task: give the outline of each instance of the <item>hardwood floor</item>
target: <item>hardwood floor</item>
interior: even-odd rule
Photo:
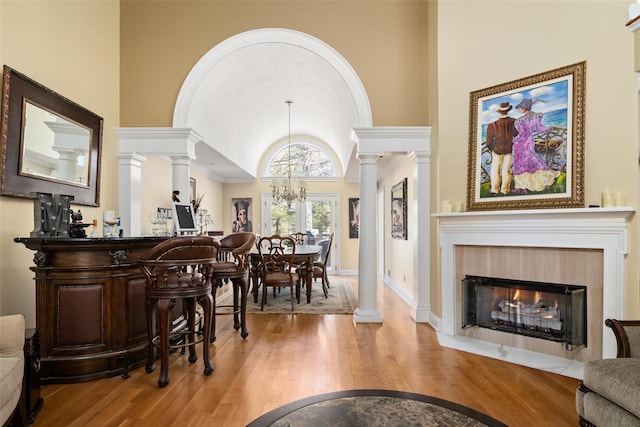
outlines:
[[[355,324],[351,315],[248,315],[249,337],[244,341],[232,327],[230,316],[218,316],[217,341],[211,346],[214,374],[204,377],[202,360],[190,365],[187,356],[172,355],[169,373],[170,383],[164,390],[157,387],[159,363],[154,373],[148,375],[143,368],[136,369],[128,380],[115,377],[86,383],[42,386],[44,404],[34,423],[34,427],[47,426],[244,426],[264,413],[289,402],[317,394],[350,389],[389,389],[424,394],[462,404],[491,416],[510,426],[578,426],[574,400],[578,380],[438,346],[437,335],[429,324],[416,324],[409,316],[409,308],[394,292],[379,283],[378,298],[384,324]]]

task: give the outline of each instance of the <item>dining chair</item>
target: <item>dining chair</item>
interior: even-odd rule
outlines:
[[[327,267],[328,261],[330,258],[330,253],[333,241],[334,233],[331,233],[329,239],[320,242],[319,245],[323,247],[320,260],[313,263],[312,270],[312,274],[314,281],[319,277],[322,281],[322,287],[325,297],[328,297],[328,289],[330,285],[328,278]]]
[[[296,245],[310,245],[310,236],[306,233],[301,232],[297,232],[289,236],[295,240]],[[306,268],[306,262],[301,261],[296,263],[295,267],[295,271],[299,272],[301,274]]]
[[[251,232],[234,232],[219,239],[220,248],[216,262],[213,266],[213,279],[214,287],[212,291],[214,300],[214,310],[211,329],[210,342],[214,342],[216,338],[215,332],[216,328],[216,316],[234,314],[234,330],[241,329],[241,337],[245,339],[248,335],[246,324],[246,302],[250,268],[249,253],[256,241],[256,235]],[[230,281],[232,283],[233,305],[219,305],[215,304],[217,290]],[[221,308],[230,308],[231,310],[218,311]]]
[[[263,289],[262,292],[261,311],[263,311],[267,299],[268,287],[274,287],[274,297],[276,288],[289,287],[291,298],[291,310],[294,311],[294,289],[295,291],[295,297],[298,303],[300,302],[300,275],[295,269],[295,265],[294,261],[296,244],[293,238],[284,236],[274,235],[268,237],[262,237],[257,244],[260,256],[260,274]]]
[[[305,233],[301,232],[297,232],[289,236],[293,239],[294,239],[295,243],[299,245],[305,245],[309,244],[309,236]]]
[[[203,342],[202,356],[204,361],[204,375],[211,375],[214,369],[210,361],[209,342],[213,314],[212,277],[213,266],[218,255],[219,245],[214,239],[206,236],[185,236],[172,238],[162,242],[140,257],[137,263],[145,276],[145,308],[148,336],[148,357],[145,369],[149,374],[155,370],[155,348],[160,347],[161,368],[158,383],[161,388],[168,384],[169,353],[171,349],[189,347],[189,362],[195,363],[197,359],[195,344]],[[171,314],[177,305],[177,300],[183,300],[186,307],[186,329],[171,332],[172,318]],[[202,308],[204,323],[200,330],[196,329],[196,300]],[[173,339],[176,335],[185,336],[184,340]],[[155,321],[159,322],[160,334],[156,335],[157,327]]]

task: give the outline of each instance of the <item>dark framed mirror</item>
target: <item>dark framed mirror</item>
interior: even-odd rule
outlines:
[[[0,132],[2,147],[0,154],[0,195],[30,198],[33,192],[60,194],[73,196],[72,203],[99,207],[101,150],[103,118],[5,65],[3,73],[2,104],[2,118]]]

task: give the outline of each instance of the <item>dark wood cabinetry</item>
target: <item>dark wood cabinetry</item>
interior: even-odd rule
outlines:
[[[91,239],[50,238],[18,238],[14,240],[35,251],[34,260],[35,265],[30,269],[35,272],[36,295],[36,321],[40,334],[41,383],[69,383],[87,381],[118,375],[127,375],[129,370],[143,365],[147,357],[147,336],[144,306],[144,292],[145,278],[135,262],[141,255],[166,238],[162,237]]]
[[[41,386],[40,373],[41,366],[40,357],[40,333],[38,329],[27,329],[25,332],[25,344],[24,348],[25,364],[25,371],[23,381],[23,387],[21,399],[21,403],[26,408],[25,411],[29,423],[33,423],[37,414],[41,408],[43,403],[43,399],[40,393],[40,384]]]

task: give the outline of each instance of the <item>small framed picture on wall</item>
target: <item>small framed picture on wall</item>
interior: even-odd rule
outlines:
[[[232,232],[252,232],[252,198],[232,198]]]
[[[407,240],[407,178],[405,178],[393,186],[391,190],[391,234],[392,238]]]
[[[359,238],[359,215],[360,217],[359,208],[359,198],[349,198],[349,221],[350,225],[349,238]]]

